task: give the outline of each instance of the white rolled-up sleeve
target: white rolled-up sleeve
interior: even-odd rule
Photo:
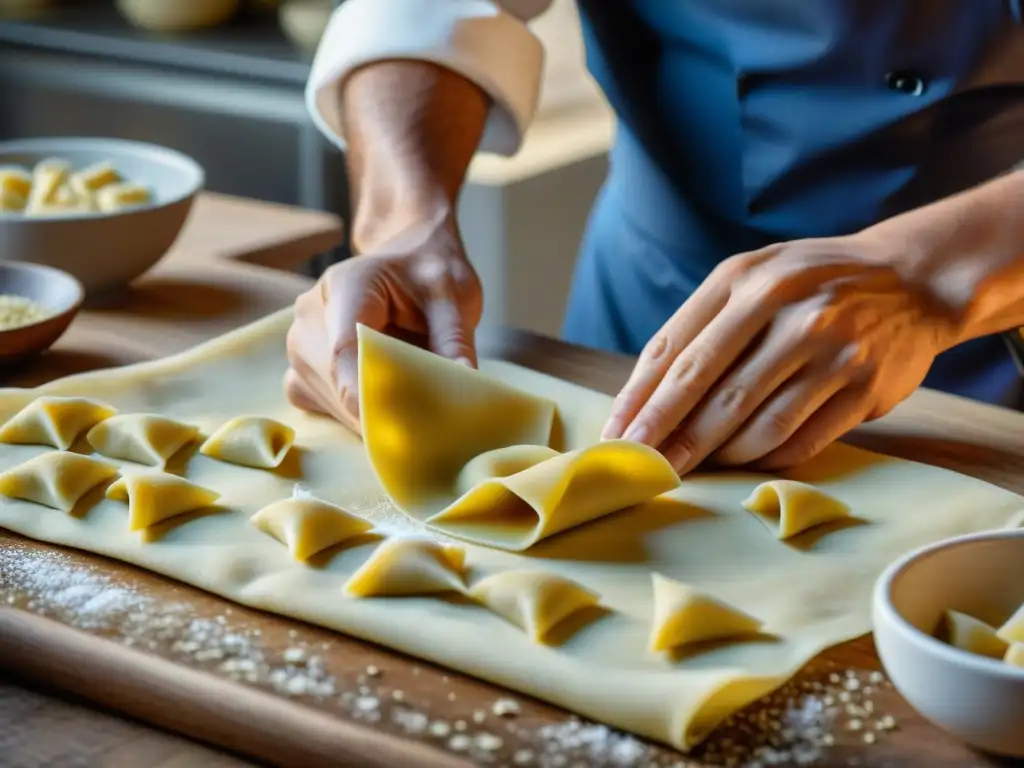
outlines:
[[[347,0],[333,13],[316,52],[306,90],[306,105],[316,126],[329,139],[343,150],[345,142],[338,105],[338,88],[353,70],[376,61],[397,60],[425,60],[452,70],[478,85],[491,97],[491,104],[479,150],[508,157],[517,151],[537,109],[544,59],[543,46],[525,23],[545,10],[553,0]]]

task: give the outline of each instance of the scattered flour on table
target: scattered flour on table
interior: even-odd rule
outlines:
[[[328,670],[322,654],[331,643],[304,640],[297,629],[288,630],[285,650],[271,650],[263,641],[260,629],[225,607],[215,616],[198,616],[190,603],[159,600],[61,552],[14,547],[0,550],[0,604],[10,604],[82,629],[98,631],[128,646],[151,651],[170,648],[170,656],[238,682],[269,688],[285,696],[310,698],[340,707],[352,719],[422,739],[481,764],[557,768],[695,768],[708,765],[735,768],[765,768],[776,765],[817,766],[856,766],[858,757],[843,758],[834,748],[856,746],[861,750],[878,743],[899,726],[893,716],[882,711],[875,694],[892,687],[881,673],[830,668],[816,676],[800,675],[761,702],[729,719],[719,731],[688,758],[607,727],[572,716],[553,724],[548,716],[540,721],[513,697],[496,697],[487,709],[464,710],[454,689],[441,696],[434,689],[418,703],[416,693],[395,689],[385,670],[371,664],[353,679],[338,678]],[[359,511],[380,524],[399,526],[406,518],[384,502]],[[445,701],[446,720],[431,712],[431,702]],[[454,681],[447,675],[439,675],[430,688],[447,687]],[[280,636],[271,645],[280,649]],[[423,671],[414,666],[413,678]]]
[[[133,591],[112,583],[110,579],[102,574],[73,562],[65,555],[55,552],[42,552],[13,548],[0,550],[0,591],[5,593],[5,601],[11,604],[15,603],[15,593],[20,592],[27,598],[26,609],[43,614],[61,613],[73,616],[75,627],[88,628],[107,626],[112,616],[142,609],[149,603],[149,599]]]

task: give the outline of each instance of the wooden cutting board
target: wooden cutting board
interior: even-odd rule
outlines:
[[[884,681],[869,638],[824,653],[780,693],[753,707],[687,758],[495,687],[333,633],[253,611],[158,576],[96,556],[57,549],[0,532],[0,658],[0,667],[36,683],[60,688],[102,706],[253,759],[284,766],[344,765],[450,767],[470,765],[617,766],[791,765],[950,766],[994,765],[922,722]],[[280,208],[207,197],[172,258],[117,303],[84,314],[51,358],[22,373],[19,383],[35,383],[65,372],[167,355],[288,304],[309,282],[295,275],[269,271],[255,264],[291,269],[310,249],[266,245],[290,220]],[[865,447],[949,467],[1024,493],[1024,417],[933,393],[920,393],[891,417],[862,430],[854,440]],[[628,375],[630,361],[523,334],[499,333],[483,342],[488,353],[612,393]],[[14,722],[5,724],[0,750],[14,738],[45,740],[61,724],[32,722],[30,735]],[[266,228],[261,238],[245,223],[254,213]],[[259,259],[237,258],[247,248],[261,254]],[[105,754],[94,765],[122,765]],[[265,223],[271,213],[280,216],[279,229]],[[180,765],[203,765],[192,757],[181,757]]]

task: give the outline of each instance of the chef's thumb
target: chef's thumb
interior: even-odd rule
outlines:
[[[358,325],[362,324],[378,331],[383,331],[387,325],[388,313],[386,301],[375,291],[357,283],[350,283],[335,291],[330,291],[327,296],[325,318],[328,340],[338,388],[338,394],[345,409],[353,418],[358,418]]]
[[[465,316],[459,303],[451,295],[432,296],[424,310],[424,314],[427,325],[430,350],[443,357],[476,368],[477,358],[474,339],[474,326]]]

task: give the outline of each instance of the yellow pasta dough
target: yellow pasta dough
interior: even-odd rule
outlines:
[[[38,456],[0,474],[0,494],[11,498],[22,499],[70,513],[82,497],[101,484],[117,475],[117,468],[105,462],[73,453],[54,451]]]
[[[652,651],[662,651],[708,641],[758,636],[763,625],[762,621],[710,595],[700,592],[690,586],[653,572],[654,609],[649,646]]]
[[[1022,511],[1010,519],[1004,528],[1011,529],[1024,528],[1024,511]]]
[[[44,396],[35,399],[8,420],[0,429],[0,442],[11,444],[23,444],[46,445],[66,451],[82,433],[104,420],[116,415],[116,410],[100,402],[80,397],[66,397]]]
[[[95,164],[72,174],[71,181],[74,186],[85,192],[94,193],[103,188],[123,181],[122,177],[110,161]]]
[[[29,196],[32,185],[32,174],[26,169],[19,167],[4,167],[0,169],[0,195],[8,193],[25,199]]]
[[[251,518],[250,522],[258,529],[272,536],[287,546],[295,560],[304,561],[322,551],[368,532],[374,527],[362,517],[352,514],[337,506],[318,499],[297,497],[278,501],[264,507]]]
[[[381,543],[366,562],[346,583],[344,589],[351,595],[357,597],[426,595],[454,591],[464,591],[465,550],[461,546],[445,544],[424,536],[395,536]]]
[[[652,448],[624,440],[601,442],[563,454],[549,445],[554,419],[553,403],[513,389],[481,373],[362,326],[359,330],[360,399],[363,434],[368,456],[385,491],[398,508],[446,534],[498,548],[521,551],[554,534],[651,499],[678,486],[680,479],[665,458]]]
[[[508,477],[496,477],[475,486],[446,509],[428,519],[427,523],[448,534],[497,548],[521,551],[554,534],[652,499],[677,487],[680,482],[678,475],[662,454],[650,447],[629,441],[612,440],[546,459]],[[499,463],[502,450],[483,455],[488,463]],[[525,447],[505,448],[517,456]]]
[[[406,599],[347,599],[343,586],[374,551],[373,545],[345,547],[321,569],[295,561],[289,549],[248,522],[268,503],[291,496],[295,480],[283,472],[248,471],[200,457],[180,467],[190,481],[221,492],[231,511],[168,530],[157,547],[127,530],[125,505],[102,497],[85,517],[47,513],[33,502],[0,498],[0,527],[55,545],[72,547],[139,566],[247,606],[338,631],[544,701],[615,728],[686,749],[700,742],[727,716],[785,682],[816,653],[871,631],[871,598],[877,578],[889,564],[909,550],[958,535],[1001,527],[1024,506],[1022,496],[962,474],[835,444],[792,475],[808,483],[826,482],[866,523],[806,542],[804,547],[779,546],[740,504],[753,487],[748,472],[696,473],[653,503],[567,530],[540,543],[529,556],[465,542],[466,559],[475,574],[499,574],[524,568],[551,571],[600,595],[600,618],[553,647],[538,643],[481,605],[443,596]],[[557,415],[538,438],[514,421],[507,440],[466,450],[434,444],[458,442],[461,426],[477,441],[476,424],[445,424],[454,404],[420,414],[422,433],[402,429],[398,435],[435,458],[446,451],[458,461],[433,465],[441,493],[406,515],[389,504],[358,436],[335,421],[298,411],[286,399],[280,386],[289,364],[282,352],[294,314],[287,310],[169,359],[70,377],[34,390],[0,390],[0,411],[11,415],[36,395],[81,396],[107,401],[121,413],[152,412],[212,429],[240,414],[259,414],[292,426],[302,447],[302,487],[386,529],[425,533],[421,522],[459,497],[458,478],[474,457],[500,447],[544,444],[566,454],[597,443],[613,402],[611,396],[529,369],[522,361],[540,361],[509,335],[497,347],[483,333],[479,340],[481,375],[534,402],[557,403]],[[772,632],[773,642],[730,642],[707,654],[648,654],[653,611],[652,571],[683,582],[732,606],[750,607]],[[441,368],[441,380],[428,382],[430,396],[458,400],[464,369]],[[8,470],[41,451],[30,447],[0,444],[0,470]],[[585,617],[583,613],[552,632],[552,644]],[[498,415],[507,410],[499,393],[488,405]],[[387,412],[391,404],[379,398],[370,404]],[[561,361],[549,361],[552,369],[573,370]],[[520,364],[494,358],[513,355]],[[401,366],[384,369],[402,377]]]
[[[597,606],[600,598],[597,594],[576,582],[553,573],[535,569],[521,569],[491,575],[476,583],[469,592],[470,597],[524,630],[534,643],[543,643],[553,628],[571,616],[585,609]]]
[[[291,427],[272,419],[260,417],[243,416],[234,418],[220,427],[200,446],[200,453],[218,460],[254,468],[271,469],[279,466],[294,443],[295,433]]]
[[[106,492],[107,499],[129,502],[129,531],[139,531],[182,514],[210,507],[219,499],[220,494],[177,476],[162,472],[150,471],[125,475],[110,485]]]
[[[162,468],[170,457],[197,438],[199,431],[196,427],[154,414],[134,413],[114,416],[97,424],[87,434],[87,440],[97,452],[109,457]]]
[[[152,195],[149,189],[142,185],[130,182],[120,182],[104,186],[95,193],[95,203],[99,210],[106,212],[114,212],[151,203]]]
[[[5,213],[23,212],[27,204],[27,198],[13,191],[0,189],[0,213]]]
[[[778,538],[782,540],[788,539],[814,527],[850,516],[850,509],[846,504],[808,484],[791,480],[773,480],[759,485],[743,503],[743,507],[758,516],[769,525],[777,521],[777,525],[774,529]]]
[[[32,171],[32,185],[28,196],[27,211],[31,212],[58,204],[59,192],[64,189],[71,171],[70,165],[63,160],[52,158],[39,162]]]
[[[998,629],[997,636],[1008,643],[1024,643],[1024,605],[1021,605],[1019,609]]]
[[[1004,661],[1012,666],[1024,668],[1024,642],[1020,643],[1014,643],[1009,646],[1004,656]]]
[[[942,632],[947,642],[957,648],[972,653],[993,658],[1001,658],[1007,650],[1008,643],[997,636],[995,628],[982,621],[962,612],[948,610],[944,613]]]
[[[458,476],[456,487],[460,496],[470,491],[482,483],[498,478],[505,478],[519,473],[545,461],[559,456],[560,452],[547,446],[523,445],[497,449],[480,454],[465,465]]]
[[[550,440],[555,409],[553,402],[516,389],[479,372],[367,328],[359,326],[359,375],[361,426],[367,454],[381,486],[400,509],[421,521],[447,507],[458,496],[457,483],[461,471],[475,457],[495,449],[519,445],[547,445]]]

